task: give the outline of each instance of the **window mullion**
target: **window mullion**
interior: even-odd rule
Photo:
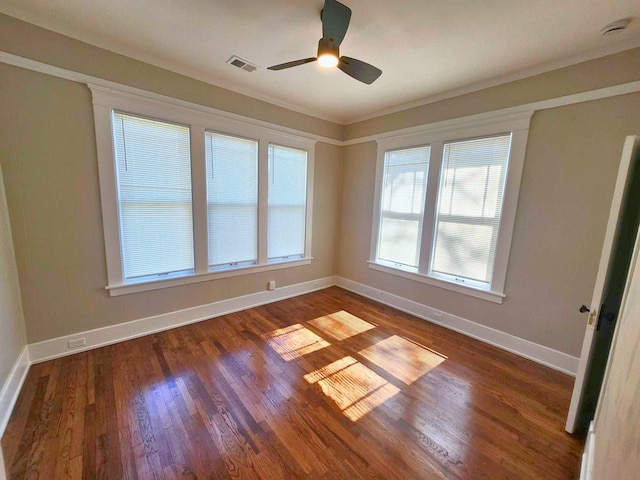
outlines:
[[[205,129],[201,126],[192,125],[190,129],[191,157],[192,202],[193,214],[195,269],[195,273],[208,273],[208,222],[205,147]]]
[[[373,211],[372,230],[370,249],[370,261],[375,261],[378,257],[380,241],[380,236],[382,217],[383,204],[384,178],[384,162],[385,154],[384,150],[378,144],[378,150],[377,154],[375,178],[374,205]]]
[[[435,231],[435,213],[437,205],[438,192],[443,151],[443,141],[436,141],[431,144],[431,151],[427,187],[427,193],[425,202],[424,215],[422,225],[420,252],[418,271],[424,274],[428,273],[431,257],[433,242],[433,238]]]
[[[315,144],[314,147],[308,150],[306,159],[307,170],[306,199],[305,224],[305,234],[304,257],[312,257],[312,232],[313,206],[315,178]]]
[[[258,159],[258,264],[262,265],[267,263],[268,221],[268,157],[269,139],[265,137],[259,138]]]

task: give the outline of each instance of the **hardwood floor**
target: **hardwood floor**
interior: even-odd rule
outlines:
[[[554,479],[577,478],[583,442],[563,432],[573,379],[527,360],[334,287],[322,291],[32,366],[1,444],[10,479],[106,478],[318,479]]]

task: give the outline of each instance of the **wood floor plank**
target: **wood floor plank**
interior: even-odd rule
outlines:
[[[11,420],[8,424],[1,442],[5,464],[9,466],[13,464],[14,456],[22,445],[21,440],[31,429],[25,427],[30,418],[29,413],[33,406],[40,383],[41,374],[44,364],[37,364],[30,367],[28,372],[22,389],[18,397],[16,404],[12,413]]]
[[[509,353],[338,288],[332,288],[32,366],[1,443],[10,479],[38,478],[65,479],[299,479],[362,480],[461,479],[577,479],[584,439],[566,434],[563,428],[574,379]]]
[[[95,417],[95,404],[92,403],[86,407],[84,418],[84,436],[83,459],[82,478],[96,478],[96,437],[95,428],[96,424]],[[19,475],[15,478],[21,478]]]

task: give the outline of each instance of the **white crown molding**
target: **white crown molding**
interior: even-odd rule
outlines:
[[[430,322],[455,331],[544,365],[572,376],[576,373],[579,359],[562,352],[547,347],[477,323],[472,321],[387,292],[343,277],[337,276],[337,285],[340,287]]]
[[[556,61],[544,63],[531,68],[485,80],[413,101],[404,103],[361,116],[349,121],[343,125],[350,125],[375,118],[403,111],[486,89],[549,72],[617,53],[634,48],[640,47],[640,39],[636,38],[608,47],[595,50]]]
[[[232,83],[204,74],[196,69],[186,68],[174,63],[160,60],[151,55],[143,55],[134,49],[119,48],[111,43],[88,38],[82,35],[76,36],[71,36],[62,28],[54,22],[48,21],[42,21],[38,18],[12,6],[2,5],[0,9],[1,13],[30,24],[107,51],[139,61],[181,75],[189,77],[202,82],[275,105],[290,110],[319,119],[342,125],[342,120],[279,99],[265,94],[258,94],[252,90],[240,87]]]
[[[636,81],[530,103],[437,122],[374,134],[346,140],[338,140],[287,127],[229,112],[162,95],[76,72],[0,51],[0,62],[65,79],[134,95],[176,104],[187,108],[198,109],[225,118],[275,130],[287,134],[300,136],[338,146],[347,146],[404,135],[427,133],[432,131],[449,129],[461,125],[494,120],[500,117],[523,114],[528,112],[548,109],[638,92],[640,91],[640,81]]]
[[[16,402],[27,374],[29,368],[30,362],[28,347],[24,346],[23,350],[16,360],[8,377],[0,391],[0,438],[3,436],[11,414]]]
[[[6,52],[0,50],[0,62],[72,81],[90,85],[96,89],[101,88],[119,92],[121,94],[127,94],[152,100],[170,103],[174,105],[196,110],[220,117],[278,131],[279,132],[335,145],[341,145],[342,141],[304,131],[260,120],[234,113],[202,105],[118,83],[29,59]]]
[[[507,118],[511,116],[526,115],[533,112],[596,100],[632,93],[640,92],[640,80],[632,82],[554,98],[486,112],[431,123],[354,138],[340,142],[344,146],[352,145],[407,135],[420,134],[427,134],[435,131],[451,129],[468,124],[487,122],[493,122],[502,117]]]
[[[302,106],[284,101],[269,95],[261,94],[200,72],[196,69],[187,68],[168,61],[161,60],[151,55],[145,55],[133,49],[125,48],[85,35],[70,36],[66,28],[50,19],[44,19],[18,8],[6,6],[0,6],[1,13],[81,42],[127,57],[237,93],[270,103],[299,113],[345,126],[378,117],[425,105],[457,96],[466,94],[555,70],[634,48],[640,47],[640,38],[635,37],[616,44],[567,57],[563,59],[547,62],[515,72],[494,77],[465,86],[422,98],[346,120],[324,114]]]

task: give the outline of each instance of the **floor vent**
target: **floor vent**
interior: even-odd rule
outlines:
[[[234,55],[225,62],[248,72],[253,72],[259,68],[255,65]]]

